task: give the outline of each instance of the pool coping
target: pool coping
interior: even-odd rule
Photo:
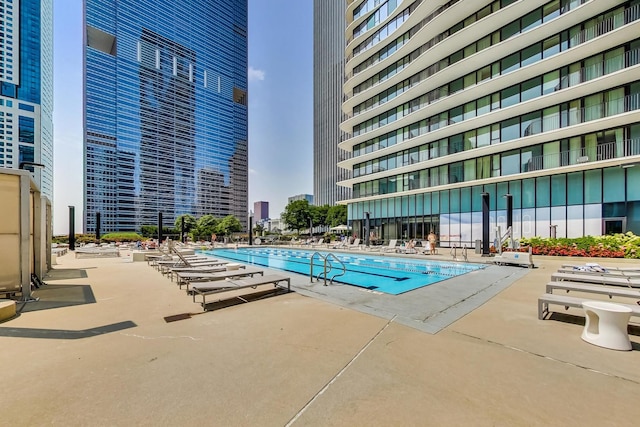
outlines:
[[[324,286],[323,282],[310,281],[309,276],[288,271],[283,272],[291,277],[291,289],[302,295],[314,298],[389,320],[432,334],[437,333],[482,305],[532,270],[520,267],[500,266],[489,264],[485,261],[469,260],[471,264],[484,264],[485,268],[477,270],[396,295],[374,291],[352,285],[337,283]],[[421,259],[442,262],[452,262],[442,255],[425,257],[406,254],[366,253],[359,251],[341,251],[340,254],[387,256],[393,258]],[[264,248],[295,249],[308,249],[296,247],[260,246]],[[282,274],[283,270],[268,268],[264,269]]]

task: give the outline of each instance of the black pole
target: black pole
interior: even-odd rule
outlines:
[[[69,206],[69,250],[75,250],[75,207],[73,206]]]
[[[101,223],[100,225],[101,220],[101,216],[100,212],[96,212],[96,227],[95,229],[96,239],[99,244],[101,237],[101,228],[100,230]]]
[[[482,256],[486,256],[490,255],[489,234],[489,209],[490,197],[489,193],[485,192],[482,195],[482,211],[483,215],[482,228]]]
[[[249,245],[252,246],[253,244],[253,222],[253,218],[251,215],[249,218]]]
[[[162,232],[163,234],[162,225],[162,212],[158,212],[158,244],[159,246],[162,242],[163,237]]]
[[[365,212],[365,246],[369,247],[370,243],[370,214],[369,212]]]
[[[506,194],[505,196],[506,200],[507,218],[507,228],[508,228],[512,227],[513,223],[513,198],[511,194]]]
[[[185,219],[183,215],[181,218],[181,240],[184,244],[185,242]]]

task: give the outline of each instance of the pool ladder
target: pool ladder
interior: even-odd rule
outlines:
[[[323,256],[320,252],[315,252],[310,258],[310,282],[312,283],[314,278],[313,274],[314,260],[316,256],[323,261],[323,271],[317,274],[316,279],[319,282],[321,275],[324,280],[324,286],[327,286],[327,280],[328,274],[334,269],[334,264],[330,262],[330,258],[335,259],[342,269],[342,271],[335,274],[330,278],[330,284],[332,284],[334,279],[345,274],[346,272],[346,268],[343,262],[333,253],[329,253]]]
[[[457,248],[455,244],[454,244],[450,252],[453,258],[453,261],[460,261],[457,256]],[[464,262],[468,262],[467,247],[465,243],[461,251]]]

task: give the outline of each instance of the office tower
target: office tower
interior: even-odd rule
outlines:
[[[630,231],[640,234],[640,67],[640,1],[537,0],[457,1],[440,2],[358,0],[347,5],[347,35],[354,37],[346,46],[345,111],[351,116],[341,124],[353,136],[339,146],[354,155],[339,165],[353,171],[353,179],[341,182],[354,190],[349,204],[349,216],[355,230],[362,229],[368,212],[373,230],[384,238],[423,238],[434,228],[443,246],[473,246],[482,236],[483,192],[489,195],[490,238],[493,243],[498,227],[505,232],[508,200],[513,202],[513,237],[549,236],[568,237]]]
[[[101,229],[105,231],[139,230],[144,225],[156,225],[159,211],[165,226],[172,227],[176,217],[186,213],[198,216],[209,214],[219,217],[235,215],[246,228],[248,201],[247,61],[247,0],[215,0],[201,3],[158,1],[147,3],[111,0],[85,0],[84,86],[85,94],[84,136],[85,162],[85,230],[94,232],[97,211],[101,214]]]
[[[269,203],[265,201],[259,201],[254,203],[254,221],[256,222],[266,220],[270,218],[269,215]]]
[[[344,76],[345,16],[346,0],[314,0],[314,152],[313,156],[314,166],[314,198],[318,205],[333,205],[339,200],[348,199],[351,193],[350,189],[337,185],[337,182],[350,178],[349,171],[338,167],[337,163],[347,158],[347,152],[337,147],[340,141],[344,139],[346,134],[340,130],[340,124],[344,116],[342,112],[342,104]]]
[[[0,167],[29,169],[43,195],[52,200],[53,196],[53,11],[52,2],[42,2],[38,0],[0,0]]]
[[[288,198],[288,203],[290,203],[294,201],[303,200],[307,200],[307,202],[311,205],[315,204],[314,203],[314,196],[309,194],[301,194],[289,197]]]

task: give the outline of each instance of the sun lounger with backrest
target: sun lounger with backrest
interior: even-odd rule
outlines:
[[[587,263],[582,265],[576,264],[561,264],[561,268],[587,269],[591,269],[598,268],[610,271],[633,272],[640,272],[640,266],[622,267],[602,266],[596,263]]]
[[[564,280],[578,282],[582,282],[616,286],[625,286],[635,288],[640,287],[640,278],[603,276],[604,275],[585,274],[563,273],[554,273],[550,276],[552,281],[559,281]]]
[[[581,270],[570,268],[564,268],[562,267],[557,270],[558,274],[559,273],[598,275],[614,277],[625,277],[640,278],[640,271],[632,271],[608,270],[601,271]]]
[[[381,252],[386,252],[391,251],[395,252],[396,250],[397,243],[397,239],[391,239],[389,242],[388,246],[384,246],[381,248]]]
[[[197,273],[209,273],[225,271],[229,270],[229,264],[225,264],[215,265],[211,265],[191,267],[182,267],[172,268],[167,272],[173,282],[173,277],[177,272],[184,273],[190,272]],[[239,268],[245,268],[245,265],[235,264]]]
[[[279,284],[283,282],[287,283],[286,291],[290,293],[290,276],[275,275],[269,275],[238,280],[227,280],[221,283],[192,283],[193,300],[196,301],[196,295],[202,296],[202,306],[205,311],[207,310],[206,306],[207,304],[206,297],[212,295],[230,291],[251,288],[256,288],[262,285],[272,284],[277,288],[285,288]],[[240,295],[235,297],[247,302]]]
[[[229,278],[234,278],[248,276],[252,277],[257,274],[264,275],[264,271],[265,270],[253,267],[246,267],[248,268],[227,271],[208,273],[191,273],[187,272],[183,273],[176,273],[177,283],[180,287],[185,283],[187,291],[189,291],[189,284],[193,282],[211,281],[222,280]]]
[[[208,267],[212,267],[228,265],[230,262],[223,260],[210,259],[208,260],[198,261],[194,262],[189,265],[185,265],[181,264],[176,266],[174,265],[164,265],[160,266],[160,270],[162,274],[168,274],[172,269],[181,268],[187,268]]]
[[[567,294],[571,291],[585,293],[591,293],[595,294],[606,295],[610,298],[615,296],[618,297],[632,298],[637,299],[640,304],[640,289],[633,289],[618,287],[610,287],[597,284],[593,284],[565,281],[553,281],[546,284],[546,293],[553,293],[554,290],[564,290]]]

